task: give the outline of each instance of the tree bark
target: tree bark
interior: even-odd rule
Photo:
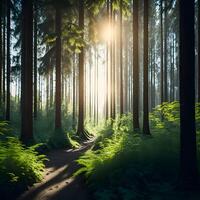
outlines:
[[[119,47],[120,53],[120,114],[122,115],[124,112],[124,106],[123,97],[124,99],[123,90],[123,50],[122,35],[122,28],[123,24],[122,19],[123,21],[122,17],[123,19],[122,13],[123,15],[122,10],[122,0],[120,0],[120,49]]]
[[[164,86],[164,79],[163,81],[164,77],[163,79],[164,70],[163,67],[164,69],[163,62],[163,0],[160,0],[160,27],[161,35],[161,39],[160,43],[161,41],[160,49],[161,47],[160,54],[160,70],[161,70],[160,72],[161,76],[160,87],[160,91],[161,105],[164,101],[164,90],[163,92]]]
[[[22,110],[21,127],[21,138],[22,142],[26,144],[27,143],[33,139],[33,124],[32,120],[33,108],[33,75],[32,77],[33,69],[33,6],[32,1],[22,0],[22,71],[21,92],[21,106]]]
[[[56,83],[55,100],[55,129],[60,129],[62,125],[61,124],[61,18],[61,9],[58,4],[57,6],[56,4],[56,16],[55,20],[56,38]]]
[[[35,14],[34,17],[34,119],[37,119],[37,16],[38,18],[37,14],[38,16],[37,9],[38,9],[37,6],[37,0],[35,0],[34,9],[35,12],[33,13]]]
[[[6,3],[7,11],[7,69],[6,84],[7,88],[6,93],[6,120],[9,121],[10,119],[10,77],[11,61],[10,49],[11,31],[11,1],[9,0],[7,0],[7,5]]]
[[[144,81],[143,86],[143,133],[146,135],[150,135],[149,122],[149,106],[148,95],[149,89],[148,82],[148,12],[149,2],[148,0],[144,0],[144,49],[144,55],[143,60],[144,58],[143,75],[144,75],[143,80]]]
[[[139,27],[138,22],[138,8],[139,4],[138,0],[133,0],[133,125],[135,129],[139,129],[139,52],[138,54],[139,46],[138,31]]]
[[[3,17],[3,5],[0,5],[0,108],[2,108],[2,77],[3,61],[3,50],[2,46],[3,48],[3,44],[2,35],[3,35],[2,32],[2,23],[3,19],[2,21]]]
[[[200,102],[200,0],[198,0],[198,102]]]
[[[85,137],[84,122],[84,97],[85,93],[84,88],[85,88],[84,77],[84,47],[81,47],[81,52],[79,55],[79,103],[78,120],[78,128],[77,132],[81,137]],[[79,27],[82,31],[81,35],[83,39],[84,37],[84,2],[83,0],[79,0]]]
[[[195,44],[194,37],[195,39],[194,22],[194,1],[182,0],[180,3],[180,64],[180,128],[181,132],[180,137],[180,178],[184,187],[191,187],[196,185],[198,180],[197,157],[196,137],[195,116]]]

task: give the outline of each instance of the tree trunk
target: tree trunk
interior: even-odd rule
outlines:
[[[74,54],[73,61],[73,128],[75,128],[75,123],[76,109],[76,70],[75,66],[76,68],[75,63],[76,57]]]
[[[33,8],[32,1],[22,0],[22,65],[21,96],[21,106],[22,110],[21,127],[21,139],[23,143],[27,143],[31,140],[33,139],[33,121],[32,123],[33,105],[33,73]]]
[[[198,102],[200,102],[200,0],[198,0]]]
[[[5,82],[5,78],[6,74],[5,76],[6,72],[5,74],[6,62],[5,63],[6,55],[6,0],[4,0],[4,4],[5,6],[4,10],[3,14],[4,12],[3,21],[3,67],[2,71],[3,69],[2,73],[3,79],[2,77],[3,81],[2,79],[2,85],[3,89],[2,87],[3,105],[3,114],[5,118],[5,102],[6,98],[5,85],[6,85]]]
[[[148,12],[149,2],[148,0],[144,0],[144,46],[143,51],[144,49],[144,61],[143,72],[144,78],[143,76],[144,81],[143,86],[143,133],[146,135],[150,135],[149,122],[149,109],[148,92],[149,89],[148,84],[148,48]]]
[[[180,127],[181,131],[180,144],[180,178],[184,187],[191,187],[196,185],[198,177],[197,160],[196,134],[195,119],[195,44],[194,37],[195,39],[194,24],[194,1],[182,0],[180,4],[180,65]]]
[[[108,91],[109,85],[109,42],[111,41],[107,41],[106,48],[106,100],[105,104],[106,102],[105,108],[106,106],[106,120],[108,120],[109,116],[109,104],[108,106],[109,100],[109,94],[108,96],[109,89]],[[109,0],[107,0],[107,22],[108,24],[110,19],[109,10]]]
[[[56,37],[57,35],[56,40],[56,79],[55,104],[55,129],[60,129],[62,125],[61,124],[61,18],[62,20],[61,13],[61,9],[58,4],[56,7],[56,17],[55,19]]]
[[[161,105],[164,101],[164,90],[163,92],[164,86],[164,79],[163,81],[164,77],[163,79],[164,70],[163,67],[164,69],[163,62],[163,0],[160,0],[160,27],[161,35],[161,39],[160,43],[161,41],[160,49],[161,47],[160,54],[160,73],[161,77],[160,84],[160,91]]]
[[[133,125],[135,129],[139,129],[139,57],[138,50],[139,46],[138,39],[138,31],[139,27],[138,22],[138,8],[139,4],[138,0],[133,0]]]
[[[168,66],[167,59],[168,54],[167,49],[167,4],[165,0],[164,13],[164,101],[167,102],[168,100],[168,68],[167,64]]]
[[[120,53],[120,113],[121,115],[124,113],[124,109],[123,107],[124,105],[123,100],[124,97],[123,92],[123,50],[122,35],[122,17],[123,19],[122,14],[122,0],[120,0],[120,49],[119,47]]]
[[[34,9],[35,12],[33,13],[35,14],[34,19],[34,119],[37,119],[37,16],[38,18],[37,14],[38,16],[37,9],[37,0],[35,0]]]
[[[7,88],[6,93],[7,91],[6,100],[6,120],[9,121],[10,119],[10,70],[11,66],[10,66],[11,64],[10,49],[11,31],[11,18],[10,20],[11,16],[11,1],[9,0],[7,0],[7,72],[6,81],[7,85],[6,83]]]
[[[2,42],[3,44],[2,35],[3,35],[2,32],[2,27],[3,11],[2,13],[3,9],[3,5],[0,5],[0,108],[2,108],[2,77],[3,61],[3,54],[2,49],[3,51],[2,46],[3,48]]]
[[[78,128],[77,132],[81,137],[85,137],[86,136],[85,133],[86,133],[84,129],[84,98],[85,94],[84,87],[85,89],[84,76],[84,47],[81,47],[81,52],[79,55],[79,104],[78,121]],[[84,38],[84,2],[83,0],[79,0],[79,28],[83,31],[81,34],[82,38]]]

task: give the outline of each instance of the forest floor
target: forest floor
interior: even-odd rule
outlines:
[[[18,200],[62,200],[66,199],[71,200],[92,200],[91,194],[89,192],[81,177],[72,177],[73,174],[79,167],[75,160],[92,146],[92,142],[88,142],[81,145],[83,146],[76,150],[69,149],[71,150],[55,150],[49,153],[47,157],[50,160],[46,162],[46,167],[44,173],[44,179],[39,183],[34,184],[32,187],[18,198]]]

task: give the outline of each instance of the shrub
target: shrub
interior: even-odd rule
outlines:
[[[35,145],[30,147],[26,147],[22,145],[18,138],[12,136],[5,136],[9,129],[7,123],[3,122],[0,122],[1,137],[0,140],[0,190],[3,195],[7,196],[14,194],[11,192],[18,192],[24,189],[29,185],[31,185],[36,182],[42,180],[42,173],[44,169],[44,162],[46,159],[44,155],[39,155],[36,149],[41,145]]]

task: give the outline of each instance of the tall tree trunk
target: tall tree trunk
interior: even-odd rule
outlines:
[[[106,100],[105,104],[106,102],[105,108],[106,106],[106,120],[108,120],[109,116],[109,104],[108,106],[109,100],[109,94],[108,96],[109,89],[108,91],[109,85],[109,42],[111,41],[107,41],[106,46]],[[109,12],[109,0],[107,0],[107,22],[108,24],[110,19]]]
[[[122,14],[122,0],[120,0],[120,49],[119,47],[120,53],[120,114],[122,115],[124,111],[123,105],[124,107],[123,97],[124,99],[123,90],[123,49],[122,34],[122,24],[123,26],[122,21],[123,20],[122,17],[123,19]]]
[[[10,119],[10,70],[11,66],[9,65],[11,65],[10,48],[11,42],[10,44],[11,36],[11,18],[10,20],[11,16],[10,17],[11,13],[11,1],[9,0],[7,0],[7,7],[6,5],[7,9],[7,71],[6,82],[7,88],[6,92],[7,90],[6,101],[6,120],[9,121]]]
[[[139,4],[138,0],[133,0],[133,125],[135,129],[139,129],[139,54],[138,52],[139,48],[138,31],[139,27],[138,22],[138,10]]]
[[[144,46],[143,51],[144,49],[144,60],[143,73],[144,75],[143,82],[144,80],[143,85],[143,133],[146,135],[150,135],[149,122],[149,109],[148,92],[149,89],[148,84],[148,12],[149,2],[148,0],[144,0]]]
[[[81,52],[79,55],[79,103],[78,120],[78,126],[77,133],[82,137],[87,137],[86,131],[84,129],[84,98],[85,94],[84,87],[85,89],[84,76],[84,47],[81,47]],[[83,0],[79,0],[79,28],[83,31],[81,34],[82,38],[84,38],[84,2]]]
[[[58,4],[56,7],[56,17],[55,19],[56,37],[57,35],[56,40],[56,83],[55,100],[55,129],[60,129],[62,125],[61,124],[61,18],[62,20],[61,13],[61,9]]]
[[[75,65],[76,57],[74,53],[73,62],[73,128],[75,128],[75,123],[76,109],[76,67],[75,69],[76,66]]]
[[[112,119],[113,115],[113,80],[112,82],[113,78],[112,79],[113,75],[113,34],[111,34],[112,40],[110,42],[110,116]],[[110,25],[112,29],[113,26],[113,0],[111,0],[110,3]]]
[[[168,68],[167,63],[168,65],[167,60],[168,53],[167,50],[167,3],[168,2],[164,1],[164,6],[165,4],[164,9],[164,101],[167,102],[168,100]]]
[[[2,28],[3,16],[3,5],[0,5],[0,108],[2,108],[2,77],[3,61],[3,48],[2,50],[3,45],[2,42],[3,44],[2,34],[3,36],[2,32]]]
[[[3,24],[3,67],[2,71],[3,69],[2,76],[3,76],[2,85],[3,89],[2,87],[3,104],[3,108],[4,118],[5,116],[5,103],[6,97],[5,84],[6,86],[5,82],[6,72],[5,73],[6,69],[6,61],[5,63],[6,55],[6,0],[4,0],[4,5],[5,5],[4,9]]]
[[[163,59],[163,0],[160,0],[160,25],[161,37],[160,44],[161,42],[160,49],[161,47],[160,52],[160,73],[161,77],[160,84],[160,93],[161,105],[164,101],[164,80],[163,76],[164,72]]]
[[[21,139],[24,143],[28,143],[29,141],[33,139],[33,121],[32,123],[33,105],[33,73],[33,6],[32,1],[22,0],[22,65],[21,96],[22,117],[21,122]]]
[[[185,188],[186,187],[191,187],[197,184],[198,175],[197,162],[196,132],[195,121],[195,44],[194,37],[195,39],[194,24],[194,1],[182,0],[180,3],[180,64],[180,127],[181,131],[180,144],[181,151],[180,152],[180,177]]]
[[[200,102],[200,0],[198,0],[198,102]]]
[[[37,8],[38,10],[37,5],[37,0],[35,0],[34,7],[34,119],[37,119],[37,16],[38,18],[37,14],[38,16]]]
[[[113,100],[112,107],[113,105],[112,112],[112,119],[115,119],[116,115],[116,39],[117,39],[115,34],[115,32],[113,36],[112,51],[112,102]],[[113,11],[113,18],[112,23],[113,29],[114,29],[116,21],[116,14],[114,10]]]

